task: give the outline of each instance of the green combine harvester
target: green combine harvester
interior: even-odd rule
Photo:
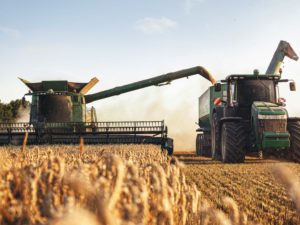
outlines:
[[[137,143],[156,144],[167,150],[170,155],[173,151],[173,140],[167,136],[167,127],[163,121],[111,121],[109,122],[97,121],[96,111],[93,107],[88,111],[86,104],[99,100],[155,85],[160,86],[167,84],[174,80],[198,74],[214,83],[215,81],[211,75],[205,68],[199,66],[170,73],[133,83],[92,94],[87,94],[92,87],[98,82],[98,78],[93,78],[89,83],[81,83],[69,82],[64,80],[58,81],[45,81],[34,83],[20,79],[30,90],[26,95],[32,97],[29,122],[11,123],[0,123],[0,145],[22,145],[25,136],[27,136],[27,144],[78,144],[83,137],[85,144],[124,144]]]
[[[208,88],[206,92],[199,97],[199,116],[196,143],[196,151],[197,155],[210,156],[214,159],[219,160],[225,163],[240,163],[244,162],[246,153],[257,153],[261,157],[269,155],[281,156],[296,161],[300,162],[300,118],[290,118],[285,107],[284,99],[279,97],[279,84],[289,82],[291,92],[297,89],[293,80],[282,79],[280,66],[285,56],[298,61],[298,57],[289,44],[285,41],[281,41],[265,74],[261,74],[256,70],[251,74],[242,75],[240,74],[229,75],[223,80]]]

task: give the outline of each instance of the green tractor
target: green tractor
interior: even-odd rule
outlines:
[[[279,95],[279,84],[285,82],[289,82],[291,92],[296,90],[295,83],[291,80],[281,78],[280,63],[282,63],[284,56],[288,56],[297,61],[297,56],[288,43],[281,41],[274,55],[266,74],[260,75],[257,69],[253,74],[241,75],[229,75],[223,80],[210,87],[199,99],[199,126],[196,142],[196,151],[197,155],[211,156],[213,159],[220,160],[225,163],[243,163],[247,153],[257,153],[260,157],[271,154],[276,156],[281,155],[296,161],[300,161],[300,118],[289,118],[283,99]]]

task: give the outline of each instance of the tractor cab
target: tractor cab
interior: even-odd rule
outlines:
[[[295,92],[296,88],[294,82],[286,79],[281,79],[280,75],[260,75],[256,69],[253,74],[241,75],[230,75],[224,80],[221,81],[226,84],[227,89],[227,93],[222,95],[224,96],[223,101],[226,107],[225,114],[227,116],[236,116],[241,117],[245,119],[251,119],[251,110],[254,102],[263,102],[267,104],[271,103],[272,105],[277,107],[284,106],[284,99],[279,97],[279,91],[278,84],[282,82],[290,82],[290,90]],[[216,84],[215,89],[216,90],[218,89]]]

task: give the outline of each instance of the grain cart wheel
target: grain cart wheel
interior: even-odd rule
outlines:
[[[221,141],[222,161],[225,163],[240,163],[244,162],[245,158],[245,154],[246,134],[245,129],[243,125],[239,122],[224,122],[222,126],[221,137]]]
[[[290,145],[291,158],[293,161],[300,162],[300,122],[298,121],[292,121],[288,122],[288,130],[290,134],[290,138],[291,146]]]
[[[202,134],[197,134],[196,143],[196,155],[203,156],[203,141],[204,135]]]
[[[221,155],[220,140],[220,125],[218,120],[217,115],[218,114],[214,113],[212,119],[211,139],[211,155],[212,159],[219,160]]]
[[[202,150],[202,156],[209,157],[211,156],[211,133],[209,132],[203,132],[203,136],[201,138],[200,147]]]

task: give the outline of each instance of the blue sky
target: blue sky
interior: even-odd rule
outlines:
[[[300,56],[300,1],[296,0],[245,0],[241,1],[193,0],[152,0],[94,1],[64,0],[40,1],[36,0],[16,1],[0,0],[0,72],[1,78],[0,99],[5,102],[22,97],[27,90],[25,86],[16,79],[20,77],[33,81],[57,79],[84,82],[96,75],[101,81],[92,91],[101,90],[173,71],[198,65],[206,66],[219,80],[231,73],[251,73],[255,67],[264,73],[279,41],[288,40]],[[197,116],[197,98],[210,84],[197,76],[187,80],[175,81],[171,86],[159,88],[154,87],[94,103],[97,108],[100,119],[106,120],[115,119],[125,120],[138,119],[165,119],[169,124],[171,133],[179,139],[187,135],[190,140],[187,148],[193,147]],[[285,59],[284,77],[296,80],[300,86],[300,63]],[[300,93],[290,93],[285,86],[281,94],[288,99],[288,108],[292,114],[300,113],[293,101],[300,98]]]

